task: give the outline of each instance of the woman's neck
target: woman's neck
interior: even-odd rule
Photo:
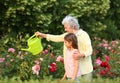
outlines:
[[[73,33],[76,34],[77,34],[79,30],[73,30]]]

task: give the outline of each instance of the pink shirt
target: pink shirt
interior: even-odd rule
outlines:
[[[64,62],[65,71],[67,75],[67,77],[71,78],[73,74],[74,70],[74,64],[73,53],[78,49],[68,50],[67,48],[66,55]],[[80,69],[78,69],[78,72],[76,77],[81,76]]]

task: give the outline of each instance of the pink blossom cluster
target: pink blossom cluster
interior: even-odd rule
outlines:
[[[63,57],[59,55],[56,60],[56,61],[60,62],[64,62],[64,61]]]
[[[44,54],[42,55],[48,54],[48,50],[46,49],[42,51],[41,54]]]
[[[120,43],[116,40],[109,42],[107,40],[103,39],[101,42],[101,43],[98,44],[98,47],[102,48],[102,47],[112,53],[116,53],[116,50],[114,50],[118,48],[119,50],[120,48],[118,44]]]
[[[96,59],[95,60],[94,62],[96,62],[94,63],[98,65],[95,67],[94,66],[94,70],[98,69],[99,71],[97,72],[101,75],[104,75],[108,73],[109,71],[110,73],[109,69],[110,71],[110,67],[109,63],[110,57],[107,55],[105,55],[105,61],[100,60],[100,57],[99,57]]]
[[[8,52],[14,53],[15,51],[15,49],[14,48],[10,48],[9,47]]]
[[[32,68],[33,75],[34,74],[39,75],[40,67],[39,61],[36,61],[36,63]]]
[[[0,63],[4,62],[5,58],[0,58]]]

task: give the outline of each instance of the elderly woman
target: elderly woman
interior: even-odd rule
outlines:
[[[92,61],[91,57],[92,51],[91,41],[89,36],[88,33],[83,30],[79,28],[80,26],[77,19],[71,16],[67,16],[63,19],[62,23],[64,26],[64,30],[67,32],[60,35],[56,35],[46,34],[38,32],[35,32],[35,35],[38,36],[45,38],[49,41],[58,42],[63,42],[64,40],[64,36],[68,33],[74,33],[77,37],[78,42],[78,46],[79,52],[75,52],[74,56],[75,55],[77,55],[73,58],[79,59],[80,57],[80,61],[79,61],[81,76],[82,74],[81,78],[84,78],[85,82],[87,79],[87,81],[91,81],[92,77],[92,73],[93,69]],[[65,58],[66,47],[64,44],[63,54]]]

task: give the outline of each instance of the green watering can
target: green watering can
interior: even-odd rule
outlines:
[[[36,55],[40,53],[43,49],[41,42],[41,38],[39,38],[34,35],[30,37],[27,41],[28,46],[29,48],[28,49],[22,48],[21,50],[27,51],[33,53],[31,54]]]

